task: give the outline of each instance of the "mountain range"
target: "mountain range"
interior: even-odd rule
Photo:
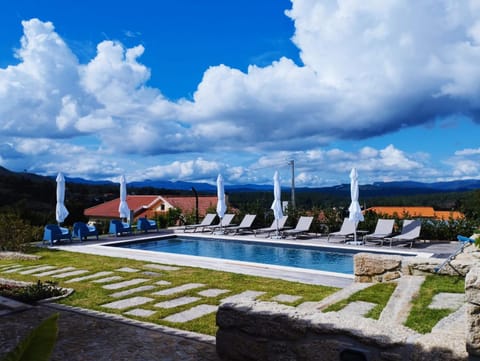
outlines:
[[[360,191],[380,195],[390,194],[390,195],[407,193],[412,194],[442,192],[459,192],[480,189],[480,180],[472,179],[460,180],[427,183],[411,181],[377,182],[370,184],[360,185]],[[149,188],[170,190],[189,191],[193,188],[198,192],[205,193],[216,193],[216,185],[205,183],[188,182],[178,181],[174,182],[157,180],[146,180],[127,183],[129,188]],[[225,185],[225,191],[232,193],[240,192],[273,191],[273,185],[251,184],[245,184],[241,185]],[[336,186],[311,188],[309,187],[299,187],[295,188],[295,192],[314,191],[318,191],[324,193],[337,193],[342,194],[346,192],[350,192],[350,184],[341,184]],[[32,180],[40,180],[55,179],[55,177],[46,177],[30,173],[10,171],[0,166],[0,177],[15,176],[19,176],[26,177]],[[115,185],[116,183],[105,180],[89,180],[81,178],[74,178],[66,177],[66,182],[90,185]],[[285,191],[291,188],[284,187]]]

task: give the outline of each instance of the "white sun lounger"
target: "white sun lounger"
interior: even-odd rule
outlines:
[[[203,228],[205,231],[205,229],[210,231],[213,233],[219,229],[222,228],[228,227],[231,223],[232,222],[235,215],[236,214],[224,214],[224,215],[220,222],[215,225],[208,226]]]
[[[293,236],[298,237],[298,235],[308,232],[310,228],[313,221],[313,217],[311,217],[303,216],[299,218],[297,225],[294,229],[288,230],[286,230],[282,232],[282,237],[284,237]]]
[[[212,213],[207,213],[201,223],[197,224],[189,225],[185,225],[184,230],[185,233],[188,230],[193,230],[193,232],[196,232],[197,229],[202,228],[202,229],[207,226],[210,226],[213,222],[216,216],[216,214]]]
[[[353,236],[356,231],[356,226],[355,222],[350,221],[348,218],[344,218],[344,220],[339,231],[329,233],[328,235],[327,242],[330,242],[331,237],[332,238],[341,238],[345,241],[347,240],[346,239]]]
[[[224,229],[228,233],[232,232],[235,234],[237,234],[241,232],[251,231],[251,228],[256,217],[256,215],[248,214],[246,214],[239,225],[237,226],[229,226]]]
[[[410,243],[410,248],[412,248],[415,241],[420,237],[421,227],[421,222],[417,220],[403,220],[402,231],[399,235],[382,239],[382,246],[384,241],[389,241],[390,248],[395,243]]]
[[[378,219],[375,229],[373,233],[364,235],[362,240],[365,242],[374,242],[381,243],[384,238],[393,236],[393,229],[395,221],[394,219]]]
[[[254,235],[260,234],[263,233],[267,233],[267,238],[269,237],[272,232],[276,232],[277,230],[277,221],[278,220],[274,219],[270,227],[266,227],[257,229],[254,230]],[[284,216],[279,220],[278,221],[278,230],[281,231],[285,229],[285,225],[288,218],[288,216]]]

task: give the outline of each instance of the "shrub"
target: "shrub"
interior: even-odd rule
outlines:
[[[0,284],[0,295],[22,302],[29,303],[33,303],[43,299],[60,296],[64,295],[66,291],[62,289],[57,287],[57,283],[51,281],[47,281],[43,284],[39,279],[36,284],[25,285],[11,284]]]
[[[33,227],[20,218],[16,213],[0,213],[0,251],[12,251],[23,252],[29,249],[31,241],[40,240],[42,236],[39,227]]]

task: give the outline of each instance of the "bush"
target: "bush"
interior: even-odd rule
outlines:
[[[22,302],[29,303],[33,303],[43,299],[60,296],[64,295],[66,291],[62,289],[57,287],[57,283],[51,281],[47,281],[43,284],[39,279],[36,284],[27,285],[9,284],[0,284],[0,295]]]
[[[16,213],[0,213],[0,251],[24,252],[28,250],[32,241],[41,240],[43,229],[40,227],[33,227],[20,218]]]

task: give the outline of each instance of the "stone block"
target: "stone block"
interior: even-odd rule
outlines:
[[[480,356],[480,306],[472,304],[467,304],[467,327],[466,344],[467,350],[470,355],[476,356]]]
[[[465,281],[465,294],[467,302],[478,305],[480,305],[480,267],[473,267],[466,276]]]
[[[399,274],[402,267],[402,257],[400,256],[375,254],[369,253],[359,253],[354,256],[354,274],[362,282],[383,282],[384,274],[388,272],[396,272]]]

